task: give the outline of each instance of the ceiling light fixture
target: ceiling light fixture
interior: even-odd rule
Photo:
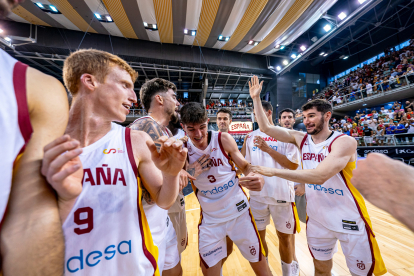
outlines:
[[[11,41],[11,38],[7,37],[4,38],[4,39],[9,42]]]
[[[280,65],[279,67],[278,65],[276,68],[277,71],[280,71],[281,69]]]
[[[275,48],[278,49],[280,48],[280,44],[276,44]]]
[[[323,28],[326,32],[329,32],[332,28],[330,24],[325,25]]]
[[[303,45],[299,48],[303,51],[307,50],[306,49],[306,46]]]
[[[148,27],[148,26],[147,22],[143,22],[144,26],[144,27]]]
[[[184,34],[188,34],[188,30],[186,29],[184,29]]]
[[[229,37],[227,37],[226,36],[225,41],[228,41],[229,39]]]
[[[112,22],[113,21],[111,17],[108,15],[105,16],[108,22]]]
[[[51,5],[49,5],[49,8],[54,12],[58,12],[57,8]]]
[[[343,12],[341,12],[338,16],[339,19],[342,20],[345,18],[346,18],[347,15]]]
[[[283,45],[279,47],[281,48],[280,49],[282,50],[286,47]]]
[[[94,14],[96,18],[101,19],[101,16],[97,13]]]
[[[35,4],[40,8],[44,8],[43,4],[39,2]]]
[[[4,30],[0,29],[0,33],[3,33],[3,31]]]
[[[152,25],[153,29],[157,29],[157,25],[155,24]]]
[[[283,63],[285,65],[287,65],[289,62],[286,60],[284,60]]]
[[[325,54],[325,52],[321,52],[320,54],[321,56]]]
[[[358,0],[361,5],[363,3],[367,0]]]
[[[196,34],[196,31],[192,31],[191,34],[193,36],[197,35]]]
[[[253,42],[255,41],[251,40],[247,43],[250,45],[254,43]]]
[[[322,56],[326,57],[328,54],[327,53]]]
[[[223,37],[221,34],[219,37],[219,39],[220,41]]]
[[[345,56],[343,59],[345,60],[349,58],[349,56]]]
[[[255,41],[254,46],[256,46],[260,43],[258,42],[256,42]]]
[[[291,58],[296,59],[297,58],[296,54],[293,54],[292,53]]]

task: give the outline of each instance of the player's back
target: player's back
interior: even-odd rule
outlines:
[[[80,157],[84,168],[83,190],[63,226],[66,242],[65,270],[67,275],[71,274],[88,275],[153,275],[156,264],[155,253],[149,228],[145,218],[141,202],[141,184],[131,145],[130,130],[112,122],[111,131],[98,141],[84,148]]]
[[[2,147],[2,152],[0,160],[0,219],[3,218],[8,201],[11,187],[12,175],[13,166],[19,154],[23,152],[24,148],[31,136],[32,132],[26,94],[26,71],[28,66],[16,60],[10,56],[0,48],[0,128],[0,144]]]
[[[230,156],[225,152],[221,143],[221,132],[209,131],[210,141],[206,149],[202,150],[196,148],[190,138],[187,143],[189,162],[191,164],[197,161],[203,154],[209,154],[211,161],[209,170],[199,175],[196,180],[192,182],[194,190],[201,206],[203,217],[207,223],[218,223],[230,220],[239,216],[248,210],[249,205],[245,194],[239,184],[236,172],[235,165]]]

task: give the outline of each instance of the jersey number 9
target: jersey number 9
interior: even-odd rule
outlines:
[[[93,227],[93,209],[89,207],[84,207],[77,209],[74,213],[74,222],[78,225],[85,225],[86,223],[87,227],[85,228],[76,228],[75,227],[74,232],[79,235],[88,233],[92,231]],[[86,214],[86,218],[81,218],[82,213]]]

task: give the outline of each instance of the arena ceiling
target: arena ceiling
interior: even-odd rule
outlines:
[[[338,0],[101,0],[33,0],[26,1],[14,9],[9,19],[14,21],[92,33],[96,33],[132,39],[137,39],[155,42],[199,46],[230,51],[267,55],[279,50],[274,47],[278,44],[288,45],[313,25]]]

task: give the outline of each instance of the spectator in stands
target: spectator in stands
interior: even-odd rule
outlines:
[[[408,128],[407,133],[414,133],[414,118],[412,118],[410,119],[408,124],[409,124]]]
[[[384,128],[379,125],[375,128],[376,145],[377,144],[378,146],[382,146],[384,143],[385,138],[384,135]]]
[[[414,101],[412,102],[411,103],[408,99],[405,104],[404,111],[407,112],[408,112],[408,109],[411,108],[412,110]]]
[[[221,108],[217,113],[217,125],[219,129],[220,132],[226,132],[226,134],[229,130],[229,127],[232,121],[232,113],[230,110],[230,109],[225,108]]]
[[[399,123],[401,120],[404,114],[404,110],[402,109],[395,111],[397,112],[394,116],[394,117],[393,121]]]
[[[394,122],[395,129],[394,130],[394,134],[404,133],[408,130],[404,127],[406,126],[401,122]]]
[[[366,145],[371,146],[372,146],[373,139],[372,137],[374,134],[373,130],[370,128],[368,124],[364,124],[363,133],[364,141]]]
[[[409,119],[410,119],[414,117],[414,112],[413,114],[412,108],[407,108],[407,112],[405,113],[408,120]]]

